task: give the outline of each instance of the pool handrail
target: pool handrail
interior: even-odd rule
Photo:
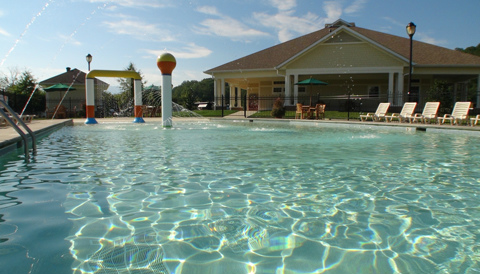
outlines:
[[[0,116],[3,116],[7,123],[11,125],[19,134],[23,140],[24,144],[25,158],[28,163],[29,159],[28,146],[27,136],[20,128],[17,123],[21,125],[29,134],[32,140],[32,146],[33,154],[36,155],[36,149],[37,151],[36,143],[36,139],[35,135],[31,129],[23,122],[22,118],[17,115],[10,106],[8,106],[4,100],[0,100],[0,104],[11,116],[11,117],[3,110],[0,107]]]

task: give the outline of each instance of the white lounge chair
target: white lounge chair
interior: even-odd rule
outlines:
[[[477,124],[479,120],[480,122],[480,114],[477,114],[475,118],[470,118],[471,127],[472,126],[478,125]]]
[[[442,117],[438,117],[438,123],[443,124],[444,124],[446,120],[449,120],[452,125],[455,124],[459,125],[460,124],[464,121],[468,121],[468,113],[470,109],[471,103],[472,102],[456,102],[456,103],[452,112],[452,114],[446,114]]]
[[[407,102],[409,103],[404,103],[404,105],[400,113],[393,113],[390,115],[385,117],[386,122],[390,122],[394,120],[392,119],[396,119],[400,122],[408,121],[409,118],[411,118],[415,110],[417,103],[415,102]]]
[[[367,121],[368,119],[372,119],[372,121],[379,121],[382,119],[384,119],[390,105],[390,103],[380,103],[375,113],[368,113],[365,115],[360,115],[361,122],[362,121]]]
[[[413,116],[410,118],[410,122],[419,122],[426,123],[428,119],[428,121],[435,120],[436,123],[437,115],[440,104],[440,102],[427,102],[425,105],[422,113],[417,113]]]

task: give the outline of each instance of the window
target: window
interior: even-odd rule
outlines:
[[[368,89],[368,93],[369,97],[379,97],[380,90],[379,86],[370,86]]]
[[[285,88],[281,87],[273,87],[273,92],[276,93],[280,93],[285,91]]]
[[[298,92],[306,92],[306,87],[304,86],[298,86]]]

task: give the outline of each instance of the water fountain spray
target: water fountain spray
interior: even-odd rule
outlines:
[[[20,117],[22,117],[24,113],[24,112],[32,98],[36,90],[37,90],[39,86],[40,85],[36,84],[33,91],[31,93],[28,100],[27,101],[20,115]]]
[[[162,99],[162,123],[163,127],[172,127],[172,86],[171,75],[173,70],[176,66],[176,59],[172,54],[168,53],[164,53],[157,58],[157,66],[160,70],[162,74],[162,89],[161,93]]]

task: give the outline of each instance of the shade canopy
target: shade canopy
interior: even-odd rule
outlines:
[[[328,85],[328,83],[321,81],[311,77],[311,78],[295,83],[295,85]]]
[[[75,88],[71,87],[68,85],[63,84],[59,83],[61,84],[56,84],[49,87],[43,89],[47,92],[58,91],[62,91],[75,90]]]

